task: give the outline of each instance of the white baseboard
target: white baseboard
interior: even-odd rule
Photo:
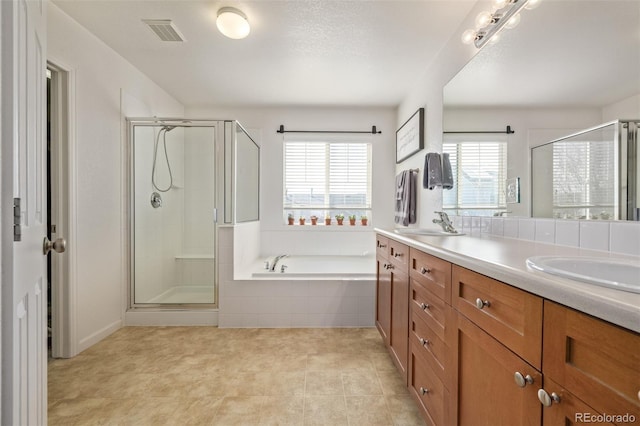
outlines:
[[[213,310],[191,311],[179,311],[157,310],[153,311],[145,310],[133,310],[125,312],[125,326],[199,326],[203,325],[218,326],[218,309]]]
[[[124,326],[121,320],[117,320],[103,328],[85,338],[81,339],[78,343],[78,354],[95,344],[107,337]]]

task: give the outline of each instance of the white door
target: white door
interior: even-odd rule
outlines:
[[[12,270],[13,279],[11,283],[3,283],[4,290],[2,295],[3,333],[10,330],[10,338],[5,334],[2,347],[3,380],[2,405],[2,424],[23,425],[46,425],[47,397],[47,332],[46,319],[47,309],[46,258],[43,254],[43,239],[46,235],[46,183],[45,178],[46,104],[46,2],[41,0],[2,1],[3,37],[12,37],[11,48],[2,51],[3,98],[11,100],[3,105],[3,142],[12,146],[13,161],[3,158],[3,179],[13,178],[13,196],[20,199],[19,213],[21,225],[21,239],[13,243],[12,253],[3,253],[3,257],[13,255]],[[3,157],[11,148],[3,149]],[[12,107],[8,112],[4,106]],[[4,233],[3,238],[11,237]]]

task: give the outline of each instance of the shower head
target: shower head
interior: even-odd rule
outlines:
[[[163,126],[161,130],[165,130],[163,131],[168,132],[174,129],[177,126]]]

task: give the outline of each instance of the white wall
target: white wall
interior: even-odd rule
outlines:
[[[75,141],[76,179],[73,189],[77,195],[76,217],[77,237],[75,241],[76,289],[77,348],[82,351],[122,325],[125,300],[126,265],[125,252],[125,186],[123,180],[124,149],[121,93],[126,93],[148,107],[148,113],[160,116],[182,116],[184,111],[182,105],[111,49],[61,11],[55,4],[48,4],[48,59],[62,68],[73,72],[75,84],[75,115],[71,132]],[[132,107],[126,114],[147,113]]]
[[[373,227],[393,227],[393,202],[395,143],[395,110],[391,108],[350,108],[342,107],[306,108],[266,107],[254,108],[187,109],[186,118],[237,119],[247,129],[259,129],[260,135],[251,134],[261,147],[261,187],[260,191],[261,255],[268,255],[280,253],[301,254],[359,254],[373,249],[375,242]],[[367,230],[340,229],[336,226],[330,229],[313,229],[287,226],[283,222],[282,204],[283,200],[282,171],[282,135],[275,132],[282,123],[289,130],[370,130],[373,124],[384,133],[373,137],[373,180],[372,223]]]
[[[619,119],[636,119],[640,118],[640,94],[621,100],[610,105],[605,106],[602,111],[603,122]]]

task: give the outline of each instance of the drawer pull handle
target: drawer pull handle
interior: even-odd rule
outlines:
[[[396,252],[395,254],[394,252],[394,257],[397,258],[401,257],[404,254],[400,252]]]
[[[423,347],[426,347],[430,342],[429,340],[421,338],[419,338],[419,341]]]
[[[391,264],[384,264],[383,267],[387,270],[392,269],[395,267]]]
[[[422,267],[420,271],[421,274],[424,274],[431,273],[431,269],[423,267]]]
[[[534,382],[533,378],[529,375],[523,376],[523,374],[517,371],[514,375],[514,379],[517,385],[518,386],[522,388],[526,386],[528,384],[533,384]]]
[[[429,393],[429,389],[422,387],[420,387],[419,391],[421,395],[425,395],[425,394]]]
[[[430,308],[430,305],[425,303],[421,303],[420,306],[421,309],[426,310]]]
[[[478,309],[482,309],[485,307],[490,307],[491,305],[489,301],[487,300],[483,300],[479,298],[477,298],[476,301],[476,306]]]
[[[385,244],[378,243],[378,247],[381,248],[385,248],[388,246]]]
[[[542,404],[546,407],[550,407],[553,403],[560,403],[560,397],[554,392],[552,392],[550,396],[544,389],[539,389],[538,392],[538,398]]]

